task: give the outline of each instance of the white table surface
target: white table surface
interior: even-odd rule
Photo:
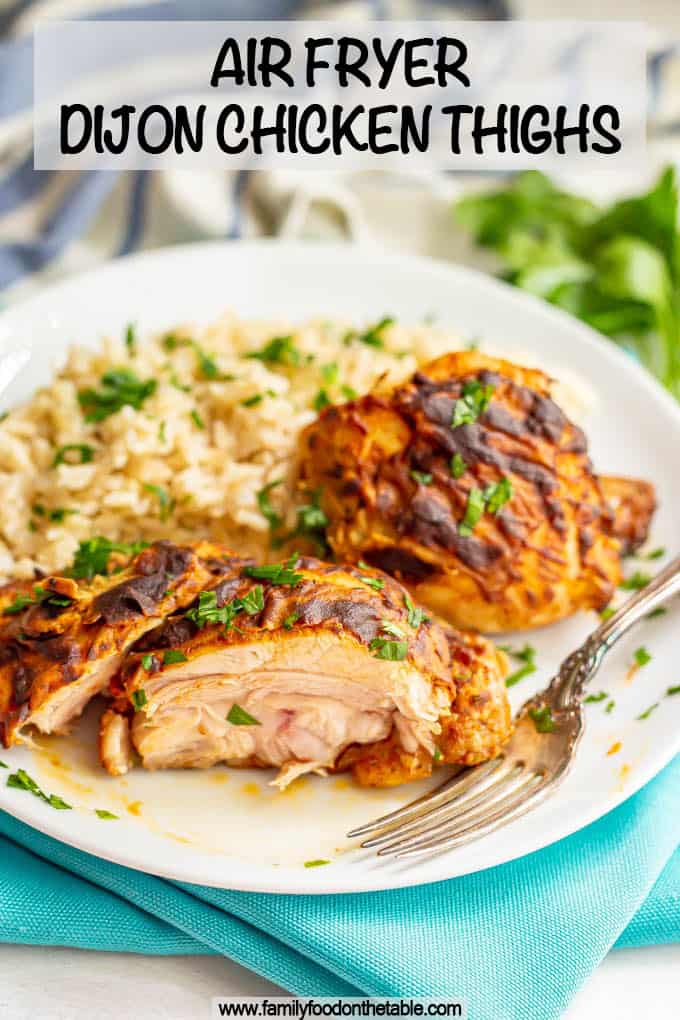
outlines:
[[[51,949],[17,946],[0,946],[0,1017],[10,1020],[78,1020],[93,1017],[104,1020],[208,1020],[211,997],[229,995],[279,995],[283,991],[234,963],[217,957],[147,957],[66,949]],[[604,962],[578,994],[563,1020],[677,1020],[680,1015],[680,945],[614,951]]]

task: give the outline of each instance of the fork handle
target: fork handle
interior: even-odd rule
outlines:
[[[604,621],[568,659],[551,685],[551,693],[557,707],[562,708],[581,700],[586,685],[596,673],[604,656],[627,631],[650,612],[680,592],[680,555],[674,559],[651,580],[649,584],[629,598],[608,620]]]

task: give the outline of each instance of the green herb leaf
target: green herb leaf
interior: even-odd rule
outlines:
[[[237,704],[235,702],[230,709],[226,719],[230,724],[238,726],[247,725],[261,725],[261,723]]]
[[[252,359],[257,359],[269,364],[296,366],[301,364],[302,356],[299,350],[294,346],[294,337],[290,335],[273,337],[264,347],[259,350],[248,353],[246,357]]]
[[[472,534],[474,528],[481,518],[483,514],[485,506],[484,494],[481,489],[474,487],[469,492],[464,516],[458,527],[458,531],[461,536],[468,537]]]
[[[506,677],[505,682],[505,687],[512,687],[526,677],[531,675],[537,671],[537,667],[534,662],[528,662],[517,670]]]
[[[677,686],[672,686],[668,688],[666,692],[666,696],[672,696],[680,694],[680,685],[675,685]]]
[[[126,347],[130,356],[134,356],[136,352],[136,332],[134,323],[129,323],[126,328],[124,339]]]
[[[217,364],[213,357],[204,351],[196,342],[192,342],[191,345],[195,353],[197,360],[199,372],[206,380],[212,381],[220,378],[220,372]]]
[[[381,622],[381,630],[385,633],[393,637],[404,639],[406,636],[400,626],[392,621],[384,619]]]
[[[57,795],[51,794],[46,794],[28,774],[24,769],[18,769],[15,773],[11,773],[8,777],[6,783],[7,787],[23,790],[30,793],[43,801],[56,810],[69,810],[73,807]]]
[[[370,650],[375,652],[377,658],[393,661],[400,661],[406,658],[408,651],[408,643],[405,641],[398,641],[377,637],[372,640],[369,645]]]
[[[654,703],[647,709],[635,718],[638,721],[643,721],[650,717],[650,716],[658,707],[659,703]]]
[[[612,617],[615,613],[617,611],[615,607],[611,606],[608,606],[600,611],[600,617],[602,621],[606,621]]]
[[[80,543],[69,572],[70,576],[76,579],[84,579],[91,580],[97,574],[107,574],[108,561],[113,552],[119,552],[132,558],[149,545],[145,542],[132,543],[130,544],[113,542],[101,536],[96,536]]]
[[[298,553],[294,553],[283,563],[260,566],[245,567],[243,571],[244,575],[253,578],[267,581],[273,584],[296,586],[304,577],[294,569],[299,559]]]
[[[651,580],[651,576],[645,573],[637,571],[633,575],[623,580],[619,585],[619,587],[624,590],[638,591],[645,587]]]
[[[368,328],[363,332],[350,331],[344,338],[345,345],[349,345],[353,340],[378,349],[384,348],[384,331],[396,321],[391,317],[384,317],[372,326]]]
[[[87,444],[66,444],[58,449],[53,462],[52,466],[56,467],[64,463],[71,464],[84,464],[92,461],[94,454],[94,448]],[[76,459],[69,458],[69,454],[76,454]]]
[[[157,498],[159,506],[159,515],[161,522],[165,522],[173,511],[175,506],[175,500],[170,497],[166,490],[159,486],[148,483],[143,483],[143,488]]]
[[[651,661],[652,656],[644,646],[640,646],[634,653],[635,662],[640,668]]]
[[[131,694],[131,701],[136,711],[141,710],[144,706],[148,704],[148,699],[144,688],[134,690]]]
[[[556,731],[556,725],[552,715],[551,709],[548,705],[544,705],[539,708],[531,708],[528,713],[538,733],[548,733]]]
[[[598,703],[605,700],[609,697],[607,693],[603,691],[588,696],[584,699],[584,703]]]
[[[362,582],[376,591],[380,591],[384,589],[385,583],[383,579],[370,577],[370,576],[361,575],[359,578]]]
[[[605,708],[605,713],[610,714],[613,710],[615,706],[615,702],[614,700],[610,700],[607,704]]]
[[[17,615],[29,606],[35,604],[35,600],[33,596],[19,594],[15,597],[14,601],[3,609],[3,615]]]
[[[331,863],[329,860],[323,859],[313,859],[315,860],[304,861],[304,868],[312,868],[327,865]]]
[[[105,809],[95,809],[95,813],[97,817],[103,820],[119,820],[119,816]]]
[[[189,413],[196,427],[202,430],[205,429],[205,424],[199,413],[195,408]]]
[[[176,649],[168,649],[164,651],[162,660],[163,666],[180,663],[187,662],[188,660],[184,653]]]
[[[255,615],[262,611],[264,607],[264,597],[262,585],[255,585],[251,591],[241,598],[237,600],[243,610],[249,615]]]
[[[432,481],[433,477],[434,476],[430,473],[421,472],[416,470],[411,470],[410,473],[411,478],[421,485],[428,486]]]
[[[358,394],[356,390],[351,386],[346,384],[342,384],[340,388],[343,396],[348,400],[353,400],[357,398]]]
[[[646,619],[649,620],[657,618],[666,614],[668,610],[664,607],[658,607],[646,615]]]
[[[487,512],[495,515],[512,498],[513,492],[512,482],[507,477],[503,477],[499,482],[490,485],[485,489],[484,494]]]
[[[3,768],[8,769],[9,767],[5,762],[0,760],[0,768]]]
[[[155,658],[153,654],[149,653],[142,656],[141,660],[141,664],[144,670],[149,671],[153,669],[155,662]]]
[[[456,428],[464,424],[472,424],[487,408],[493,394],[495,387],[490,384],[484,385],[475,379],[466,381],[462,387],[462,396],[455,402],[451,427]]]
[[[294,626],[298,619],[300,619],[302,614],[298,612],[294,611],[285,618],[282,625],[285,630],[291,630]]]
[[[451,460],[450,465],[450,470],[454,479],[459,479],[465,473],[467,466],[460,453],[456,453]]]
[[[49,512],[49,520],[53,522],[60,523],[64,521],[67,516],[78,514],[78,510],[60,507],[54,509]]]
[[[648,561],[652,561],[663,557],[666,553],[665,547],[659,547],[645,554],[643,558]]]
[[[408,625],[417,630],[422,623],[429,622],[429,618],[421,608],[415,606],[407,593],[405,593],[404,598],[406,608],[408,612]]]
[[[152,379],[141,381],[131,370],[124,368],[108,370],[100,379],[101,390],[89,388],[78,391],[77,397],[87,423],[97,423],[119,411],[125,406],[130,406],[137,410],[141,408],[144,401],[154,393],[157,387],[156,381]]]
[[[241,401],[241,405],[248,408],[256,406],[261,403],[264,398],[263,394],[259,393],[246,398]]]
[[[314,409],[318,412],[331,405],[332,402],[325,388],[321,388],[314,399],[313,404]]]
[[[305,538],[313,543],[319,556],[325,556],[328,550],[325,534],[325,530],[329,523],[329,519],[320,504],[323,490],[319,489],[310,494],[311,502],[300,506],[296,512],[297,519],[296,524],[292,531],[285,535],[278,536],[273,545],[277,547],[288,541],[298,537]]]
[[[181,383],[176,373],[174,371],[170,377],[170,384],[176,389],[181,392],[186,393],[191,391],[191,385]]]
[[[328,385],[333,385],[337,382],[339,369],[336,361],[320,366],[320,371],[325,383]]]
[[[441,751],[439,747],[435,747],[433,754],[433,761],[435,762],[439,762],[442,758],[443,756]]]
[[[257,492],[256,496],[259,508],[264,517],[269,523],[271,530],[276,530],[282,525],[282,517],[274,509],[271,504],[269,497],[269,493],[275,488],[282,484],[282,478],[269,483]]]

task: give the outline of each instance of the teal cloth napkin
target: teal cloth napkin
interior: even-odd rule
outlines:
[[[229,957],[295,993],[323,995],[435,995],[467,998],[471,1020],[549,1020],[560,1016],[578,987],[613,946],[680,941],[680,755],[653,782],[598,822],[551,847],[505,865],[462,878],[409,889],[365,894],[318,896],[282,896],[225,891],[167,881],[108,863],[58,843],[0,812],[0,937],[3,941],[161,954],[218,953]]]

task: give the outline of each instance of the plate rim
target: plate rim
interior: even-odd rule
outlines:
[[[336,895],[396,889],[443,881],[500,866],[538,852],[606,817],[641,790],[680,752],[680,730],[673,739],[663,743],[657,753],[650,751],[636,768],[623,791],[612,792],[603,810],[601,801],[579,814],[577,824],[567,821],[542,834],[533,847],[512,849],[500,860],[469,866],[462,872],[449,868],[455,854],[443,854],[434,870],[440,872],[421,879],[417,865],[397,874],[382,874],[378,868],[354,874],[349,868],[338,869],[332,876],[325,868],[304,871],[306,881],[302,881],[303,868],[262,866],[263,880],[240,880],[237,885],[227,885],[216,876],[191,874],[191,853],[177,859],[173,866],[163,867],[153,861],[140,864],[132,850],[109,853],[94,838],[70,835],[60,823],[60,811],[49,816],[47,804],[25,802],[4,793],[6,787],[0,784],[0,808],[30,827],[67,845],[101,859],[162,878],[220,889],[295,895]],[[534,312],[579,334],[581,344],[597,350],[615,361],[630,384],[641,388],[680,424],[680,406],[655,378],[615,344],[568,313],[481,270],[454,262],[408,252],[387,251],[365,243],[294,241],[275,238],[210,240],[163,246],[107,260],[85,271],[75,272],[9,304],[0,311],[0,328],[11,327],[13,319],[40,307],[61,293],[86,284],[90,279],[113,276],[131,266],[185,259],[198,252],[228,253],[244,249],[244,257],[266,251],[294,263],[309,257],[310,250],[324,259],[347,260],[357,256],[378,261],[388,268],[390,264],[436,274],[488,288],[516,306],[533,308]],[[327,888],[314,887],[316,876],[323,876]]]

